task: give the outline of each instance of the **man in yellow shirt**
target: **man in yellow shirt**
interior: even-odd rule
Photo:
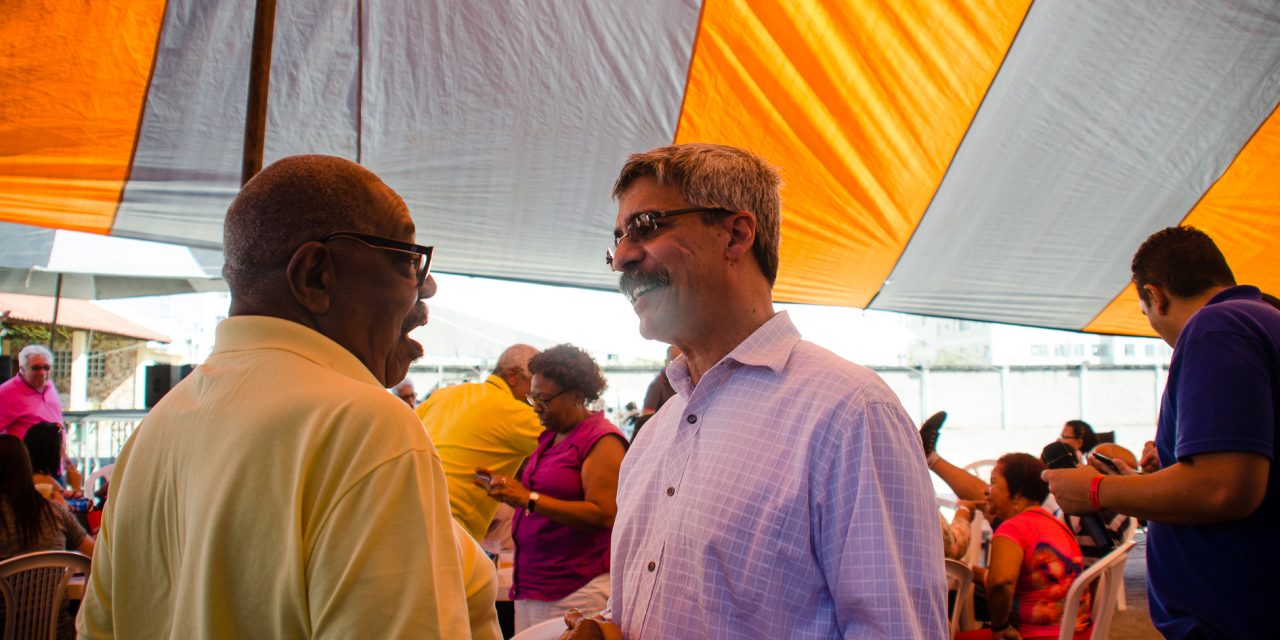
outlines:
[[[531,377],[527,369],[528,361],[539,352],[533,346],[518,344],[510,347],[501,354],[492,374],[483,382],[456,385],[437,390],[417,408],[417,412],[439,453],[447,478],[450,506],[454,518],[478,541],[484,538],[498,504],[472,483],[477,466],[513,478],[521,463],[536,447],[538,435],[544,430],[525,399],[529,392]]]
[[[229,317],[218,325],[213,355],[154,408],[119,456],[78,627],[81,638],[430,638],[497,637],[496,616],[469,615],[468,600],[492,607],[493,568],[477,561],[468,536],[457,534],[446,507],[445,477],[435,450],[410,409],[384,389],[402,378],[423,349],[407,333],[427,322],[426,300],[437,288],[429,273],[430,248],[416,245],[414,224],[402,199],[368,170],[346,160],[325,156],[294,156],[271,165],[244,186],[225,216],[225,276],[232,294]]]

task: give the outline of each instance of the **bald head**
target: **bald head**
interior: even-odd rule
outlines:
[[[521,399],[528,395],[531,378],[528,367],[529,360],[540,352],[537,349],[527,344],[516,344],[506,349],[499,357],[494,369],[493,374],[505,380],[516,398]]]
[[[246,184],[232,203],[226,215],[224,229],[225,277],[234,298],[260,298],[279,294],[285,267],[299,245],[337,231],[351,231],[385,235],[387,226],[406,209],[403,201],[372,172],[347,159],[321,155],[301,155],[284,158],[265,168]]]

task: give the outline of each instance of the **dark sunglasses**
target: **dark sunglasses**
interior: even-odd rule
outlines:
[[[695,207],[689,208],[661,211],[649,211],[636,214],[627,221],[625,231],[615,231],[612,248],[606,250],[605,263],[613,269],[614,255],[623,240],[628,238],[636,242],[644,242],[654,237],[661,228],[659,221],[665,218],[700,212],[714,212],[723,215],[734,213],[727,209],[715,207]]]
[[[414,266],[416,275],[417,284],[420,288],[429,274],[431,260],[434,247],[403,242],[383,237],[360,233],[343,231],[329,234],[321,238],[319,242],[326,243],[334,239],[343,238],[353,240],[369,247],[381,250],[398,252],[415,256]]]

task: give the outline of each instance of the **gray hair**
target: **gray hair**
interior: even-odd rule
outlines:
[[[337,231],[374,232],[372,218],[366,214],[375,196],[371,188],[381,183],[376,175],[357,164],[342,158],[320,155],[301,155],[281,159],[260,172],[243,187],[228,209],[224,226],[224,276],[233,295],[254,296],[271,290],[273,273],[282,272],[299,245]]]
[[[31,356],[39,354],[45,356],[52,366],[54,361],[54,357],[51,351],[43,345],[32,344],[23,348],[19,354],[19,359],[20,367],[25,368],[27,365]]]
[[[517,344],[509,347],[500,355],[493,371],[493,375],[497,375],[510,383],[510,374],[518,374],[525,377],[530,376],[528,365],[530,359],[538,354],[538,350],[533,346],[525,344]]]
[[[657,148],[629,156],[613,188],[613,197],[618,200],[637,179],[652,176],[661,186],[678,188],[683,198],[693,206],[722,208],[734,211],[750,211],[756,215],[756,235],[752,250],[758,265],[771,286],[776,282],[779,261],[780,227],[780,195],[781,181],[778,170],[751,152],[731,146],[701,143],[692,143]],[[702,216],[707,224],[713,223],[720,217],[710,212]]]

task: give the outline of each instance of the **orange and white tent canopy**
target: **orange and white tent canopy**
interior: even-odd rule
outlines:
[[[405,197],[441,271],[601,288],[614,286],[601,257],[612,231],[611,181],[628,153],[674,142],[720,142],[751,148],[782,168],[786,181],[779,300],[843,305],[1099,332],[1150,334],[1127,284],[1129,256],[1147,234],[1166,225],[1193,224],[1213,234],[1242,280],[1279,292],[1280,201],[1280,4],[1273,0],[1071,1],[986,0],[872,1],[655,0],[586,2],[407,0],[277,0],[264,159],[316,152],[347,156],[373,169]],[[224,211],[239,184],[254,13],[252,0],[134,0],[126,4],[33,0],[10,6],[0,34],[0,220],[218,248]]]

